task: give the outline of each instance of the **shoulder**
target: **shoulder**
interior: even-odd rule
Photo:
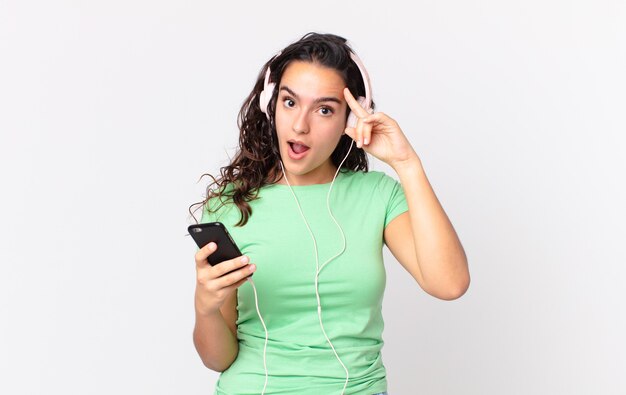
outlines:
[[[377,201],[382,205],[386,207],[390,205],[395,205],[395,202],[404,200],[404,194],[400,183],[394,178],[382,171],[349,171],[345,177],[346,181],[344,185],[349,194],[361,196],[368,196]]]
[[[363,196],[372,196],[380,201],[385,206],[396,206],[405,200],[404,191],[399,181],[382,171],[372,171],[364,172],[354,172],[350,177],[355,180],[348,186],[350,190]]]
[[[224,186],[222,190],[215,190],[211,193],[214,195],[205,201],[203,208],[201,222],[211,222],[220,221],[221,217],[225,215],[236,206],[230,196],[234,188],[234,184],[230,183]]]
[[[362,171],[349,171],[345,173],[347,179],[352,186],[359,186],[366,189],[387,190],[394,187],[398,182],[386,173],[382,171],[371,170],[366,172]]]
[[[349,170],[344,173],[346,178],[352,182],[363,184],[370,184],[375,185],[381,181],[384,177],[388,177],[386,173],[379,171],[371,170],[366,172],[364,171],[357,171]]]

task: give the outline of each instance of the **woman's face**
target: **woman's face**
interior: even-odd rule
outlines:
[[[305,185],[331,182],[337,168],[331,162],[330,156],[336,147],[345,128],[347,104],[343,95],[343,89],[346,85],[338,72],[333,69],[317,64],[301,61],[292,61],[285,70],[280,81],[279,90],[276,106],[275,120],[280,153],[290,185]]]

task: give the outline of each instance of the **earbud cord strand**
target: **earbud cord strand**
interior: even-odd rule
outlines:
[[[352,140],[347,154],[338,167],[330,186],[327,196],[327,208],[331,217],[341,232],[343,245],[340,252],[328,260],[320,267],[317,246],[315,238],[303,213],[298,200],[291,186],[285,173],[282,161],[280,161],[281,169],[288,186],[295,200],[301,215],[310,234],[314,244],[316,260],[316,275],[315,282],[316,296],[318,304],[318,316],[321,328],[336,357],[346,372],[346,380],[342,391],[342,395],[344,394],[349,378],[349,373],[345,365],[341,360],[326,333],[323,326],[321,314],[321,304],[318,287],[318,277],[322,268],[331,261],[340,255],[345,251],[346,243],[345,235],[341,227],[332,213],[330,206],[330,195],[335,181],[341,167],[348,157],[351,151],[354,141]],[[266,335],[265,340],[263,356],[265,375],[265,381],[262,393],[264,395],[268,381],[268,372],[266,358],[266,352],[268,340],[268,333],[266,325],[261,315],[258,303],[258,297],[256,288],[251,277],[247,279],[252,285],[255,297],[255,303],[257,312],[262,324]]]
[[[266,352],[268,340],[268,331],[260,312],[258,302],[258,297],[256,288],[253,281],[251,277],[249,277],[248,280],[252,285],[255,297],[255,302],[257,313],[260,319],[262,324],[265,331],[265,341],[263,354],[263,358],[265,374],[265,381],[264,386],[262,391],[262,395],[264,395],[268,381],[268,374],[266,358]]]
[[[332,213],[329,202],[330,194],[337,176],[343,164],[349,155],[354,142],[352,139],[348,152],[338,167],[330,186],[327,195],[327,204],[328,212],[340,231],[342,238],[343,246],[340,252],[326,261],[320,268],[319,263],[318,251],[317,247],[316,240],[304,215],[298,200],[292,188],[285,173],[282,161],[280,162],[284,177],[295,200],[301,215],[313,241],[314,245],[316,260],[316,268],[315,287],[318,306],[318,317],[322,331],[333,352],[346,373],[346,380],[341,394],[343,395],[347,386],[349,379],[349,374],[348,370],[337,353],[333,345],[325,331],[322,320],[321,311],[321,303],[318,286],[318,277],[322,268],[331,261],[340,255],[345,251],[346,242],[345,235],[341,227]]]

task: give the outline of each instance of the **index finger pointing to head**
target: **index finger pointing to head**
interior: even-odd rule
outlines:
[[[359,117],[365,117],[369,115],[370,115],[353,96],[350,91],[346,86],[344,89],[344,96],[351,110]]]

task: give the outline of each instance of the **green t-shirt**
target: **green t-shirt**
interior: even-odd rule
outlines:
[[[288,185],[275,184],[262,187],[259,192],[259,199],[251,201],[252,214],[244,227],[235,227],[241,214],[235,205],[229,204],[210,214],[204,206],[201,222],[223,222],[240,249],[258,267],[252,276],[258,295],[258,307],[269,332],[266,355],[268,374],[266,394],[297,394],[302,395],[341,394],[347,376],[325,337],[319,322],[315,286],[316,265],[314,244]],[[382,252],[384,227],[394,218],[408,209],[403,189],[396,180],[379,171],[361,172],[339,172],[331,193],[330,206],[333,214],[345,234],[346,248],[343,254],[329,262],[320,271],[318,283],[324,329],[350,375],[345,394],[373,394],[387,390],[386,371],[381,356],[383,323],[382,304],[386,278]],[[253,285],[247,282],[237,289],[238,306],[237,333],[239,348],[237,358],[229,368],[220,374],[214,393],[228,395],[261,394],[265,381],[263,354],[266,334],[257,313]],[[341,233],[326,208],[330,183],[292,187],[316,240],[320,267],[329,259],[339,253],[343,247]],[[212,199],[208,206],[217,207],[217,199]]]

